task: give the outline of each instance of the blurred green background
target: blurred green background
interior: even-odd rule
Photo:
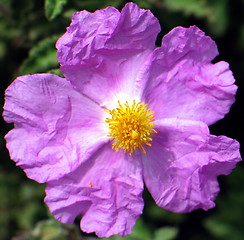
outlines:
[[[0,0],[0,71],[1,105],[3,105],[3,95],[6,88],[17,76],[31,73],[50,72],[59,74],[59,65],[56,58],[55,42],[65,31],[66,27],[70,24],[72,14],[76,11],[85,10],[92,11],[103,8],[109,5],[121,9],[127,1],[116,0]],[[214,61],[224,60],[230,63],[230,67],[234,73],[239,90],[236,97],[237,101],[233,106],[230,113],[222,120],[210,127],[212,135],[224,135],[237,139],[242,145],[244,134],[241,130],[244,122],[243,111],[244,49],[244,0],[134,0],[140,7],[150,9],[160,21],[162,29],[156,45],[160,45],[162,36],[175,27],[180,25],[186,27],[196,25],[217,42],[220,54]],[[146,190],[144,194],[145,204],[144,213],[138,221],[131,235],[124,238],[126,240],[168,240],[175,239],[200,240],[213,239],[240,240],[244,239],[244,170],[243,163],[240,163],[231,175],[219,177],[221,191],[216,200],[216,207],[208,212],[199,209],[189,214],[175,214],[158,208]],[[13,126],[5,123],[1,117],[0,147],[1,151],[0,174],[0,240],[53,240],[96,239],[95,235],[81,233],[79,229],[79,219],[72,225],[61,224],[53,219],[43,202],[45,186],[28,179],[20,168],[16,167],[14,163],[9,158],[3,137]],[[123,238],[114,236],[108,239],[119,240]]]

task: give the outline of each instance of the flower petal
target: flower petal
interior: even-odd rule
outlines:
[[[53,179],[59,178],[78,167],[82,161],[86,161],[89,157],[104,141],[109,141],[103,129],[102,122],[103,109],[93,102],[74,90],[68,81],[55,75],[47,74],[35,74],[17,78],[6,91],[4,110],[3,114],[6,121],[15,123],[15,128],[6,135],[7,146],[10,152],[11,157],[18,165],[24,169],[28,177],[40,182],[44,182]]]
[[[128,154],[124,154],[122,151],[118,152],[112,150],[110,144],[107,144],[101,148],[85,163],[78,169],[58,181],[52,181],[47,184],[45,201],[48,205],[50,210],[56,219],[64,223],[72,223],[77,215],[83,215],[81,222],[81,229],[86,232],[94,232],[100,237],[108,237],[114,234],[126,235],[130,233],[136,220],[142,212],[143,206],[142,193],[143,189],[142,172],[141,162],[133,160]]]
[[[219,188],[217,180],[217,176],[223,174],[227,176],[235,166],[237,162],[241,160],[238,141],[222,136],[215,136],[209,135],[208,129],[206,125],[200,122],[190,121],[185,121],[174,119],[167,119],[162,121],[157,122],[157,128],[158,134],[155,136],[151,147],[147,149],[147,154],[143,155],[144,173],[144,179],[149,190],[156,202],[159,206],[174,212],[189,212],[199,208],[207,210],[215,206],[214,201],[217,195]]]
[[[125,93],[132,97],[133,93],[133,85],[141,66],[150,52],[153,51],[157,34],[160,30],[160,26],[157,20],[150,11],[141,9],[134,3],[127,3],[120,14],[114,7],[110,7],[91,13],[83,11],[74,14],[71,24],[67,31],[58,41],[56,46],[58,50],[58,58],[61,65],[61,71],[70,82],[81,92],[101,105],[106,106],[110,105],[112,99],[116,98],[120,93]]]
[[[156,49],[147,63],[144,72],[141,73],[144,84],[144,93],[142,97],[143,101],[149,104],[155,113],[155,119],[168,118],[177,118],[202,121],[209,125],[224,117],[225,114],[228,113],[231,106],[235,100],[234,96],[237,90],[232,73],[229,69],[229,65],[225,62],[219,62],[212,65],[211,60],[218,54],[216,45],[210,37],[205,36],[203,32],[194,26],[189,28],[178,27],[174,29],[163,38],[162,47]]]

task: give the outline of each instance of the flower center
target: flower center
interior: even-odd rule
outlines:
[[[140,148],[145,154],[146,151],[143,145],[152,146],[149,142],[153,139],[149,136],[153,133],[157,133],[157,131],[153,128],[154,124],[153,122],[154,112],[147,108],[148,104],[143,104],[134,100],[131,106],[126,100],[126,103],[122,105],[118,100],[119,107],[115,109],[111,110],[104,110],[111,115],[111,118],[106,118],[105,122],[109,124],[109,132],[107,136],[112,138],[110,139],[116,141],[112,144],[112,148],[117,151],[121,148],[124,149],[125,154],[127,151],[131,155],[133,154],[135,149]]]

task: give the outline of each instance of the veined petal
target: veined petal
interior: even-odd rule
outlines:
[[[164,118],[177,118],[202,121],[208,125],[212,124],[222,118],[228,113],[231,106],[235,100],[234,96],[237,90],[232,73],[229,69],[229,65],[225,62],[219,62],[213,65],[211,62],[218,53],[217,48],[213,40],[196,27],[195,26],[188,28],[176,27],[163,38],[162,47],[156,49],[146,64],[144,72],[141,73],[141,78],[144,83],[144,92],[142,97],[143,101],[148,103],[155,112],[155,118],[159,119]]]
[[[116,152],[111,149],[111,144],[106,144],[97,151],[86,163],[82,164],[80,168],[61,179],[57,181],[52,181],[47,184],[45,201],[48,205],[50,210],[56,219],[64,223],[72,223],[77,215],[83,215],[81,222],[81,229],[86,232],[95,232],[100,237],[108,237],[114,234],[126,235],[130,233],[134,225],[136,220],[142,212],[143,206],[142,194],[143,188],[141,161],[134,161],[129,155],[122,152]]]
[[[124,93],[133,98],[135,81],[141,68],[149,53],[153,51],[155,44],[156,37],[160,29],[158,21],[149,10],[140,9],[135,3],[127,3],[120,13],[114,8],[110,7],[91,13],[84,11],[74,14],[71,24],[67,31],[57,42],[58,58],[61,65],[61,71],[70,82],[81,92],[101,105],[109,107],[113,98],[117,102],[117,96]]]
[[[161,207],[174,212],[189,212],[199,208],[207,210],[215,206],[214,201],[219,191],[217,177],[223,174],[227,176],[235,166],[237,162],[241,160],[238,141],[222,136],[215,136],[209,135],[208,129],[206,125],[200,122],[190,121],[184,121],[176,119],[166,119],[157,123],[157,129],[158,133],[154,138],[152,146],[147,149],[147,154],[143,155],[144,175],[144,179],[147,187],[158,205]]]
[[[103,109],[96,104],[73,89],[70,83],[66,80],[55,75],[47,74],[35,74],[17,78],[6,91],[4,110],[3,116],[7,122],[13,122],[16,127],[6,135],[7,146],[10,152],[11,158],[16,162],[18,166],[22,167],[29,177],[39,182],[43,182],[59,178],[78,167],[82,162],[86,161],[89,157],[103,142],[108,141],[106,134],[103,129]]]

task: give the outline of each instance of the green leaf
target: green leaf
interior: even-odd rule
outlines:
[[[197,18],[203,18],[207,20],[207,24],[208,24],[213,34],[220,36],[224,34],[225,33],[229,23],[228,8],[228,0],[217,0],[213,1],[209,0],[173,0],[175,1],[169,0],[161,0],[163,5],[166,8],[171,11],[180,12],[181,12],[187,16],[193,16]]]
[[[152,1],[144,0],[135,0],[134,2],[141,8],[147,9],[152,8]]]
[[[67,2],[67,0],[45,0],[45,14],[48,20],[52,20],[58,16],[62,11],[64,6]]]
[[[161,228],[155,231],[155,240],[172,240],[176,238],[178,233],[178,229],[174,227],[164,227],[162,228]]]
[[[211,7],[208,5],[207,1],[203,0],[163,0],[163,2],[166,8],[173,11],[179,11],[183,12],[187,15],[193,15],[200,18],[203,17],[212,18],[213,16]]]
[[[138,219],[135,225],[131,234],[124,237],[123,237],[116,235],[112,236],[109,238],[103,238],[103,240],[152,240],[152,238],[151,234],[149,230],[145,224],[142,220],[143,219]]]
[[[48,71],[48,73],[57,75],[58,76],[64,78],[64,77],[59,68],[55,69],[52,69]]]
[[[108,6],[117,7],[121,4],[122,0],[87,0],[79,1],[81,0],[76,0],[75,3],[75,5],[77,9],[90,11],[92,12],[98,9],[104,8]]]
[[[103,1],[105,2],[105,6],[107,6],[118,7],[121,3],[123,1],[119,0],[105,0],[107,1]]]
[[[166,221],[171,224],[178,224],[184,221],[184,220],[186,216],[182,214],[179,214],[168,211],[159,207],[153,201],[153,204],[148,204],[147,208],[144,211],[144,212],[149,220],[150,218],[150,221],[155,223],[158,222],[164,222]]]
[[[217,36],[219,36],[223,35],[226,31],[229,24],[228,5],[230,3],[226,0],[217,0],[209,2],[213,10],[213,14],[211,19],[210,26],[213,33]]]
[[[207,230],[213,235],[219,239],[224,240],[234,239],[237,240],[242,240],[244,235],[244,223],[243,219],[244,201],[244,193],[239,184],[244,182],[244,168],[239,165],[239,168],[234,169],[232,173],[227,178],[223,177],[226,181],[228,191],[224,194],[220,194],[217,199],[215,213],[211,215],[205,219],[204,224]]]
[[[96,0],[82,1],[79,0],[75,2],[76,7],[77,9],[90,11],[92,12],[98,9],[103,7],[103,1],[99,0]]]
[[[20,73],[21,75],[30,74],[41,72],[45,72],[51,69],[56,68],[59,66],[56,56],[57,52],[55,48],[55,42],[57,41],[58,37],[56,36],[51,38],[47,38],[39,42],[36,46],[31,49],[29,53],[29,57],[24,61],[20,68]]]
[[[78,227],[74,224],[63,224],[53,219],[49,220],[47,220],[39,221],[34,228],[30,229],[27,230],[22,233],[20,232],[16,237],[15,235],[14,239],[33,240],[80,240],[81,238]]]

